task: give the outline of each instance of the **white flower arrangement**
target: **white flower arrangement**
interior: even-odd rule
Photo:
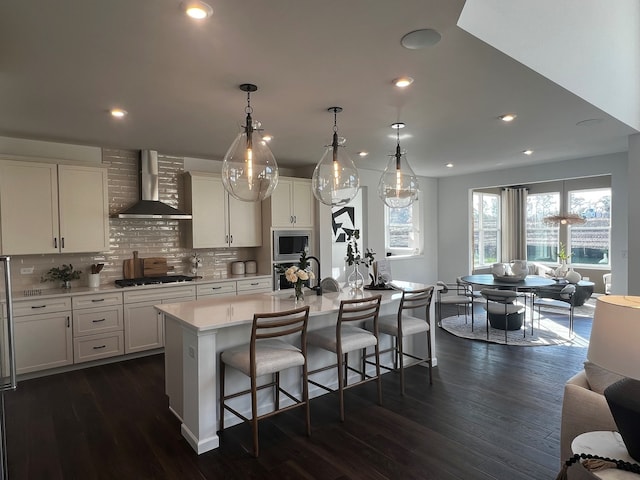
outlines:
[[[302,269],[297,266],[290,266],[285,272],[285,277],[290,283],[295,284],[299,281],[306,281],[310,279],[315,279],[315,275],[313,271],[309,270]]]

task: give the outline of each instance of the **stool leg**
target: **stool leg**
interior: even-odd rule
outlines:
[[[339,348],[338,350],[337,355],[338,384],[339,400],[340,418],[341,422],[344,422],[344,386],[345,376],[343,368],[343,355]]]
[[[256,377],[252,375],[251,378],[251,393],[252,415],[252,424],[253,446],[253,456],[257,458],[259,454],[258,435],[258,425],[257,394],[257,381]]]
[[[225,410],[224,406],[225,386],[225,364],[220,359],[220,397],[219,414],[220,418],[219,423],[219,431],[222,431],[224,428],[224,422]]]
[[[399,358],[399,363],[396,367],[399,371],[400,375],[401,391],[401,395],[405,396],[405,389],[404,366],[403,340],[402,331],[398,331],[398,337],[395,337],[396,345],[396,353]]]

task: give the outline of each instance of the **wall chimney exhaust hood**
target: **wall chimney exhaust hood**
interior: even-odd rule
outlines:
[[[132,206],[125,210],[115,215],[116,218],[129,219],[192,219],[192,215],[183,212],[162,202],[159,201],[158,176],[158,155],[157,151],[149,150],[142,150],[140,155],[139,164],[139,174],[140,200]]]

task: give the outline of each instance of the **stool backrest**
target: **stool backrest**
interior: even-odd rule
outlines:
[[[425,288],[408,291],[403,291],[402,299],[401,299],[398,312],[399,320],[401,317],[403,310],[413,310],[424,307],[426,310],[426,316],[427,322],[429,322],[430,306],[432,300],[434,288],[433,285]]]

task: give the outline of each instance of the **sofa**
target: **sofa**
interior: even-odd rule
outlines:
[[[574,438],[580,434],[592,431],[618,431],[603,393],[605,388],[623,377],[603,369],[588,361],[584,365],[584,369],[568,380],[565,385],[562,407],[560,442],[560,457],[561,465],[572,455],[571,444]],[[569,479],[597,478],[581,468],[573,466],[569,471]]]

